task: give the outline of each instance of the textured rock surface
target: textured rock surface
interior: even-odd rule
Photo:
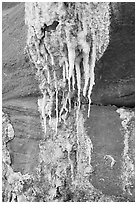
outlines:
[[[134,201],[134,110],[123,108],[117,108],[113,106],[103,106],[91,105],[90,109],[85,105],[80,107],[80,101],[83,103],[89,103],[89,87],[84,85],[86,82],[84,72],[89,62],[93,69],[90,76],[91,89],[95,81],[91,98],[93,103],[106,105],[110,104],[114,104],[118,106],[134,106],[134,4],[128,3],[104,3],[100,4],[96,3],[87,4],[61,3],[26,3],[26,22],[28,26],[27,47],[26,52],[28,52],[30,59],[23,54],[26,37],[26,28],[23,21],[24,15],[24,5],[20,4],[8,9],[7,5],[3,5],[3,37],[3,104],[4,112],[9,113],[14,129],[14,138],[10,141],[3,143],[4,159],[3,201],[27,201],[31,202],[36,201],[40,202],[47,201],[70,201],[77,202],[88,201],[95,202]],[[64,61],[66,67],[68,65],[68,75],[62,71]],[[82,97],[84,88],[86,87],[88,93],[86,97]],[[85,17],[81,12],[81,8],[87,11]],[[15,44],[14,54],[8,46],[12,47]],[[32,64],[36,69],[32,70],[30,67],[30,60]],[[75,65],[75,72],[71,73],[73,66],[73,61]],[[63,47],[62,43],[66,43],[69,48]],[[79,31],[83,31],[84,35],[78,35]],[[9,180],[11,176],[16,178],[11,180],[11,184]],[[8,171],[5,164],[8,160]],[[87,57],[89,52],[92,60]],[[103,7],[105,12],[100,12]],[[95,59],[97,65],[94,67]],[[36,73],[37,81],[34,79]],[[87,119],[88,112],[91,113]],[[94,42],[97,37],[97,44]],[[12,57],[7,58],[7,54]],[[77,25],[80,19],[81,23]],[[18,43],[17,38],[20,43],[17,47]]]
[[[2,85],[3,102],[10,99],[11,98],[15,98],[31,96],[35,96],[40,95],[38,84],[34,77],[34,71],[31,69],[30,64],[28,58],[24,53],[24,49],[26,44],[27,36],[27,28],[25,25],[25,21],[24,17],[25,13],[24,8],[24,4],[22,3],[16,5],[16,3],[15,2],[15,6],[8,8],[10,9],[3,10],[2,15],[2,66],[3,70],[2,75],[2,81],[3,87]],[[9,4],[7,3],[6,5],[10,5],[10,2]]]
[[[118,109],[115,107],[108,107],[92,106],[91,111],[90,117],[85,120],[85,126],[87,134],[90,138],[93,144],[93,152],[91,158],[91,163],[94,169],[91,175],[91,182],[96,188],[100,189],[104,193],[117,196],[122,199],[127,198],[134,200],[134,168],[134,151],[133,149],[135,124],[134,117],[134,111],[129,109],[122,108]],[[133,150],[131,154],[131,149]]]
[[[37,100],[37,96],[41,94],[38,86],[38,82],[35,78],[35,71],[31,69],[30,63],[28,57],[24,53],[24,49],[26,44],[27,36],[27,30],[25,24],[24,13],[25,15],[24,7],[24,3],[20,3],[16,5],[16,3],[4,3],[4,9],[2,14],[3,19],[2,30],[3,28],[2,49],[3,54],[2,67],[2,103],[3,111],[10,115],[10,119],[14,128],[15,136],[12,140],[8,142],[8,146],[12,161],[11,165],[14,171],[19,171],[22,173],[35,172],[35,164],[38,159],[38,155],[39,149],[38,145],[43,133],[41,128],[40,115],[38,111]]]
[[[133,111],[124,109],[117,109],[114,107],[103,107],[93,106],[91,109],[91,113],[90,118],[83,118],[82,113],[79,113],[79,122],[75,124],[75,115],[71,114],[65,125],[59,128],[58,129],[58,135],[56,135],[56,128],[54,123],[50,123],[50,125],[47,129],[47,138],[45,141],[41,141],[40,148],[39,160],[37,168],[37,172],[33,177],[29,175],[21,175],[21,173],[14,173],[11,166],[10,157],[8,155],[7,146],[8,141],[14,138],[14,132],[11,125],[5,116],[3,116],[3,152],[7,152],[6,154],[3,154],[3,170],[4,168],[3,177],[4,181],[3,196],[4,201],[16,200],[19,201],[86,201],[111,201],[133,201],[134,199],[134,153],[131,149],[133,144],[134,136],[134,115]],[[77,135],[76,129],[76,125],[80,125],[79,130],[80,131]],[[83,112],[87,111],[87,107],[83,107]]]
[[[118,3],[117,6],[114,2],[113,14],[111,18],[111,23],[110,42],[108,47],[102,58],[100,60],[96,65],[96,84],[93,91],[92,100],[96,102],[96,103],[100,103],[105,105],[110,104],[114,104],[118,106],[130,106],[128,107],[134,106],[135,101],[134,96],[135,98],[135,89],[134,91],[135,83],[134,77],[135,69],[135,28],[135,10],[134,3]],[[113,8],[113,2],[112,5]]]
[[[14,172],[11,166],[12,161],[11,160],[10,153],[8,147],[8,143],[9,141],[14,139],[14,130],[8,117],[7,114],[3,113],[2,114],[2,155],[2,185],[3,183],[2,190],[2,201],[7,202],[13,202],[22,201],[20,202],[26,201],[25,197],[22,192],[24,183],[25,182],[31,178],[28,174],[24,175],[23,175],[19,172]]]
[[[15,136],[15,138],[11,141],[8,144],[11,155],[12,163],[12,167],[15,171],[19,171],[23,173],[27,173],[29,172],[34,173],[35,171],[37,161],[38,163],[39,145],[39,141],[43,138],[43,134],[40,121],[40,115],[37,109],[37,102],[36,98],[26,98],[24,99],[13,99],[4,103],[3,108],[4,111],[10,115],[10,118],[14,126]]]

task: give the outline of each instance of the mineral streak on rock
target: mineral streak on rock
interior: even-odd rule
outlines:
[[[134,179],[135,177],[135,170],[134,159],[133,161],[132,156],[134,157],[133,152],[129,151],[131,147],[131,142],[129,141],[133,138],[130,137],[134,137],[134,133],[133,133],[135,129],[134,125],[134,119],[135,115],[133,111],[122,108],[120,108],[115,112],[119,113],[121,121],[122,128],[121,131],[123,132],[124,138],[124,148],[122,158],[123,156],[123,161],[122,168],[121,177],[123,185],[123,190],[131,196],[134,196],[134,192],[133,191],[135,183]]]

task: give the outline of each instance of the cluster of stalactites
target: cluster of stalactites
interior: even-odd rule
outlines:
[[[87,31],[88,30],[82,30],[78,33],[77,38],[76,40],[75,38],[75,43],[67,38],[68,58],[68,60],[66,60],[64,65],[66,69],[65,70],[63,73],[63,78],[68,80],[69,88],[69,92],[71,92],[71,86],[74,90],[75,88],[75,82],[77,87],[78,103],[78,109],[80,109],[80,104],[81,104],[80,100],[81,96],[80,95],[82,90],[82,93],[84,97],[88,96],[89,102],[89,104],[88,117],[90,112],[91,96],[93,86],[95,83],[94,71],[96,59],[96,38],[95,31],[96,30],[92,29],[92,44],[90,44],[86,41]],[[81,71],[81,62],[83,63],[84,75],[84,85],[82,88],[82,76],[83,78]],[[79,55],[77,54],[77,50],[79,47]],[[74,73],[76,73],[76,77],[75,79]],[[72,87],[71,85],[72,82]]]
[[[109,7],[109,3],[79,3],[75,5],[75,15],[78,19],[77,34],[73,36],[72,33],[74,33],[73,28],[73,23],[71,28],[70,25],[64,27],[66,35],[66,42],[68,50],[68,57],[66,56],[65,66],[66,68],[66,75],[67,76],[63,76],[63,80],[65,77],[68,81],[69,87],[69,92],[71,92],[70,86],[72,82],[72,88],[75,88],[75,82],[77,86],[78,100],[78,110],[80,107],[80,96],[81,92],[84,97],[87,96],[89,101],[88,116],[89,117],[90,112],[91,98],[92,90],[95,83],[95,75],[94,71],[96,62],[103,54],[107,47],[109,43],[109,30],[110,20]],[[84,75],[82,75],[80,65],[82,61],[83,67]],[[74,77],[74,73],[76,73],[76,78]],[[81,84],[84,79],[84,85]],[[87,12],[83,12],[84,9]],[[63,74],[65,73],[63,70]]]
[[[81,93],[85,98],[87,95],[89,102],[88,117],[90,113],[91,97],[93,87],[95,83],[95,76],[94,71],[96,62],[103,54],[109,43],[109,28],[110,22],[109,3],[75,3],[71,8],[71,2],[67,9],[63,4],[65,3],[55,3],[26,3],[26,23],[28,26],[28,40],[27,42],[32,60],[39,71],[41,69],[43,71],[38,73],[41,79],[41,84],[45,87],[41,89],[43,93],[43,118],[45,114],[45,111],[47,92],[53,102],[53,86],[51,89],[51,84],[53,84],[56,101],[56,113],[57,123],[63,112],[67,112],[71,110],[71,94],[76,88],[78,97],[77,102],[78,110],[80,109],[81,99]],[[64,84],[68,86],[68,93],[66,96],[63,92],[62,107],[59,113],[58,109],[58,91],[62,85],[64,89]],[[62,83],[58,83],[57,72],[54,70],[59,67],[62,69],[62,75],[61,79]],[[57,29],[52,30],[52,24],[56,21],[58,21]],[[48,29],[42,32],[43,25],[46,25]],[[63,50],[64,43],[67,48],[67,53]],[[83,69],[81,72],[81,63],[83,63]],[[69,102],[69,109],[67,105]],[[51,111],[49,116],[51,118]]]

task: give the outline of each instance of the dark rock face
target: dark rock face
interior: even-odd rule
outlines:
[[[14,139],[8,144],[9,149],[11,156],[12,161],[12,165],[11,165],[14,171],[18,171],[24,174],[29,172],[34,173],[36,168],[36,163],[38,162],[39,148],[39,143],[43,136],[43,134],[40,122],[40,117],[39,113],[37,109],[37,102],[36,98],[28,98],[30,97],[23,99],[14,99],[10,100],[7,102],[5,102],[3,106],[3,110],[10,115],[10,118],[14,127],[15,135]]]
[[[39,150],[39,141],[42,137],[43,134],[40,121],[40,115],[38,111],[37,101],[37,97],[41,94],[38,86],[38,82],[35,78],[35,72],[32,68],[29,61],[28,57],[24,53],[27,37],[27,28],[26,30],[24,15],[25,17],[24,4],[22,3],[18,4],[14,3],[5,3],[3,5],[4,9],[2,14],[3,16],[3,28],[2,48],[3,56],[2,64],[3,68],[2,73],[2,94],[3,104],[2,104],[4,112],[9,114],[14,129],[15,135],[14,139],[8,143],[9,152],[11,153],[12,167],[15,172],[22,172],[23,174],[35,171]]]
[[[135,103],[135,82],[134,78],[135,70],[135,3],[112,3],[112,9],[110,41],[109,45],[107,49],[102,57],[96,64],[95,73],[96,71],[96,83],[94,87],[92,97],[93,103],[99,103],[105,105],[112,104],[118,106],[126,106],[133,107]]]
[[[92,99],[93,103],[98,104],[107,105],[111,105],[109,104],[115,105],[119,107],[123,106],[130,107],[134,107],[135,105],[135,79],[133,78],[129,78],[131,79],[125,79],[117,81],[108,81],[104,82],[100,80],[96,85],[93,90]]]
[[[15,6],[21,2],[2,2],[2,10],[6,10],[11,8]]]
[[[2,75],[2,82],[3,86],[2,87],[3,101],[5,100],[9,100],[10,98],[14,98],[32,96],[34,97],[40,95],[39,86],[38,88],[38,83],[35,79],[35,73],[32,69],[30,65],[28,57],[23,53],[25,53],[24,51],[26,43],[27,37],[27,29],[25,25],[25,21],[24,16],[25,16],[24,5],[23,3],[20,3],[9,9],[3,11],[2,15],[3,19],[2,24],[2,30],[3,34],[2,39],[2,66],[3,70]],[[5,5],[9,5],[8,3]]]
[[[134,193],[132,190],[134,183],[133,176],[132,180],[132,184],[130,186],[131,193],[128,188],[128,178],[127,183],[125,189],[123,187],[124,180],[122,175],[124,171],[128,176],[128,173],[132,175],[132,170],[128,172],[123,167],[126,160],[124,154],[126,148],[128,147],[129,150],[127,154],[131,160],[132,166],[134,162],[133,156],[134,158],[134,151],[131,152],[132,147],[134,139],[134,133],[132,132],[134,125],[134,117],[131,116],[130,120],[127,124],[130,131],[128,141],[126,141],[125,133],[121,124],[121,120],[118,113],[116,111],[116,107],[92,106],[91,111],[90,117],[85,121],[85,126],[87,134],[90,138],[93,144],[93,150],[91,158],[91,162],[93,167],[93,172],[90,178],[90,182],[92,183],[94,187],[101,190],[105,194],[110,195],[114,195],[123,199],[129,198],[131,201],[134,200]]]
[[[117,114],[114,110],[113,108],[107,108],[93,107],[91,111],[91,117],[87,120],[85,124],[87,127],[87,132],[93,143],[94,148],[92,156],[92,164],[94,168],[94,170],[92,178],[91,178],[93,185],[100,189],[105,193],[118,195],[122,193],[120,186],[116,184],[121,182],[120,181],[119,177],[120,173],[120,159],[124,145],[123,144],[123,139],[121,134],[120,133],[120,120]],[[111,159],[105,159],[106,154],[107,155],[111,155],[117,162],[114,166],[112,170],[111,166]]]

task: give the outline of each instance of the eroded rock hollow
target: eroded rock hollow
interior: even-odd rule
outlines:
[[[115,55],[114,39],[119,33],[118,29],[123,32],[123,36],[128,35],[127,27],[131,24],[131,32],[128,44],[131,46],[130,52],[134,55],[134,50],[132,45],[133,39],[134,16],[130,16],[131,22],[125,20],[124,12],[128,14],[128,5],[121,3],[86,2],[82,3],[70,2],[29,3],[25,2],[25,21],[28,31],[25,51],[29,57],[32,66],[35,71],[35,76],[38,81],[40,90],[42,96],[38,98],[38,108],[40,115],[41,126],[43,131],[41,140],[39,142],[39,150],[37,163],[33,172],[29,169],[19,176],[22,180],[21,187],[18,191],[13,187],[8,196],[8,201],[16,198],[17,201],[36,201],[40,202],[55,201],[69,201],[76,202],[91,201],[104,202],[108,201],[112,202],[117,201],[134,201],[134,90],[134,65],[133,58],[129,59],[129,66],[126,70],[124,63],[126,64],[125,57],[122,62]],[[111,66],[113,63],[107,59],[113,57],[117,64],[114,61],[115,67]],[[5,185],[4,193],[7,192],[8,185],[12,185],[8,181]],[[8,178],[7,172],[4,173],[5,178]],[[108,67],[114,67],[114,71],[110,68],[111,74]],[[121,50],[126,45],[121,44]],[[123,72],[124,68],[126,72],[124,76]],[[134,9],[134,4],[130,8]],[[126,21],[127,25],[122,24]],[[5,168],[9,168],[10,164]]]

